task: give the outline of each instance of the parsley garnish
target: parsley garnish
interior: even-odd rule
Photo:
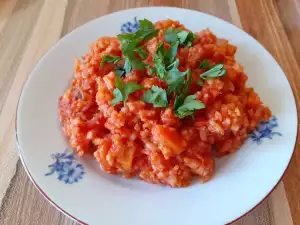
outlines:
[[[196,99],[195,95],[186,96],[190,88],[191,82],[191,77],[192,75],[189,69],[187,72],[187,80],[185,81],[185,85],[181,94],[175,98],[174,107],[175,114],[177,117],[181,119],[187,116],[193,115],[193,114],[195,110],[205,108],[205,106],[201,101],[197,100]]]
[[[164,79],[168,85],[168,91],[169,93],[173,92],[175,95],[180,94],[185,84],[185,76],[187,73],[187,71],[183,72],[180,72],[178,69],[179,61],[180,60],[176,59],[173,64],[170,65],[171,68],[167,73]]]
[[[164,34],[165,36],[165,40],[169,43],[170,43],[174,42],[178,40],[178,38],[177,34],[182,31],[181,30],[180,28],[167,28],[169,29],[165,30]]]
[[[153,85],[151,90],[147,90],[145,94],[144,95],[142,100],[147,103],[153,104],[154,107],[167,107],[168,105],[167,95],[165,90],[157,86]]]
[[[132,45],[129,47],[136,46],[143,40],[148,40],[154,37],[158,34],[158,29],[155,29],[155,28],[151,21],[145,19],[143,20],[139,20],[140,27],[136,32],[132,33],[127,33],[119,35],[117,35],[117,37],[122,43],[122,45],[126,42]],[[122,47],[120,48],[124,47],[126,46],[120,46]]]
[[[167,67],[171,64],[173,63],[176,58],[179,42],[176,41],[171,44],[169,49],[165,51],[165,62]]]
[[[201,61],[201,64],[200,62],[199,68],[204,69],[209,69],[210,68],[210,64],[208,59],[203,59],[205,60]]]
[[[165,40],[170,43],[172,43],[178,41],[179,41],[179,43],[186,47],[188,47],[192,46],[192,43],[195,38],[195,35],[191,32],[185,31],[180,28],[168,28],[165,32]]]
[[[180,42],[180,44],[185,45],[183,46],[188,47],[192,46],[192,42],[195,40],[195,36],[192,32],[182,31],[181,32],[177,34]]]
[[[156,74],[160,79],[164,79],[167,70],[174,61],[176,58],[177,51],[179,43],[179,42],[176,41],[171,44],[169,49],[167,51],[164,47],[164,43],[159,43],[158,47],[154,56],[153,59],[155,63],[156,70]]]
[[[186,96],[187,95],[191,85],[191,80],[192,74],[190,70],[188,70],[187,73],[187,79],[185,80],[183,89],[181,94],[175,98],[174,107],[175,113],[176,111],[180,106],[181,105],[182,105]]]
[[[138,54],[142,59],[146,59],[148,55],[149,54],[145,51],[144,47],[138,47],[132,51],[134,51],[134,52],[138,53]]]
[[[155,68],[148,64],[146,64],[146,68],[148,69],[148,73],[151,75],[153,75],[154,72],[155,74]]]
[[[140,27],[133,35],[135,38],[136,40],[137,38],[140,43],[143,40],[148,40],[158,35],[159,30],[155,28],[152,22],[146,19],[142,19],[144,20],[139,20]]]
[[[117,37],[121,42],[121,48],[122,52],[125,57],[125,61],[124,68],[125,72],[128,73],[133,69],[141,70],[145,69],[146,65],[145,63],[136,58],[135,53],[138,53],[141,58],[143,59],[147,57],[147,53],[144,49],[143,47],[139,47],[138,45],[144,40],[148,40],[152,38],[158,34],[158,29],[155,29],[154,25],[149,20],[145,19],[139,21],[140,25],[140,28],[134,33],[127,33],[123,35],[117,35]]]
[[[120,68],[117,64],[117,67],[116,65],[114,69],[116,74],[116,75],[120,77],[124,74],[125,74],[125,70],[121,67]]]
[[[116,87],[113,92],[114,97],[116,97],[112,100],[112,104],[113,106],[122,101],[124,102],[124,107],[125,105],[129,95],[130,94],[136,91],[143,89],[143,86],[139,85],[138,84],[134,82],[130,82],[123,84],[122,80],[121,78],[117,76],[115,81],[115,85]]]
[[[123,59],[118,56],[116,56],[107,54],[105,55],[104,55],[100,64],[100,67],[103,67],[104,63],[109,62],[107,63],[112,63],[116,64],[117,63],[121,60]]]
[[[190,95],[185,98],[183,102],[177,109],[175,113],[176,116],[181,119],[187,116],[193,115],[196,109],[201,109],[205,108],[205,106],[201,101],[197,100],[195,95]]]
[[[222,64],[218,64],[216,65],[204,73],[200,75],[201,78],[205,80],[207,80],[222,76],[224,76],[226,72],[226,69],[223,68],[224,65]]]
[[[158,47],[154,56],[153,59],[155,63],[156,71],[156,75],[161,79],[163,79],[165,75],[166,71],[165,64],[165,60],[164,62],[165,56],[164,56],[165,54],[164,43],[159,43]]]
[[[203,81],[200,79],[196,81],[196,84],[200,85],[198,86],[203,86],[204,82],[203,84]]]
[[[104,63],[113,63],[117,65],[114,68],[114,70],[119,77],[120,77],[125,73],[125,69],[123,68],[121,67],[123,66],[118,65],[118,62],[124,59],[122,58],[121,57],[107,54],[105,55],[104,55],[100,64],[100,67],[103,67]]]

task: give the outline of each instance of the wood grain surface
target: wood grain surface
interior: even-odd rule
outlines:
[[[0,66],[1,70],[0,77],[0,224],[11,225],[69,225],[77,223],[68,218],[48,203],[34,187],[27,176],[21,164],[16,151],[14,129],[15,113],[20,93],[29,73],[44,53],[59,39],[80,25],[100,16],[116,11],[129,8],[151,6],[172,6],[192,9],[211,14],[230,22],[243,29],[255,38],[273,55],[284,71],[293,89],[297,104],[300,100],[300,0],[169,0],[0,0]],[[283,179],[271,195],[252,211],[233,223],[237,225],[300,225],[300,141],[298,136],[295,152],[291,163]]]

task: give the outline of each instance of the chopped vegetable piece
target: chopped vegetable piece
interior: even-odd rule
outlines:
[[[154,141],[158,143],[162,146],[161,151],[165,158],[168,158],[179,154],[185,150],[182,139],[179,134],[175,129],[171,127],[167,127],[160,125],[156,125],[154,129],[152,130],[154,138]]]

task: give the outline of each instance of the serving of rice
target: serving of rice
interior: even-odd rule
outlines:
[[[191,74],[191,83],[188,90],[188,94],[195,96],[195,100],[203,103],[206,107],[194,111],[193,115],[181,118],[176,115],[174,108],[175,95],[168,93],[168,105],[164,107],[157,107],[143,100],[144,94],[154,86],[167,90],[168,86],[165,80],[150,72],[148,68],[142,69],[133,69],[121,77],[116,73],[115,64],[111,62],[100,65],[105,55],[123,57],[121,42],[117,37],[102,37],[92,44],[89,52],[80,59],[75,59],[75,76],[70,87],[59,100],[59,110],[63,133],[67,137],[72,148],[81,156],[85,154],[92,154],[99,163],[102,169],[111,174],[119,174],[127,178],[136,177],[151,183],[168,185],[174,187],[185,187],[190,185],[195,177],[205,182],[212,178],[215,168],[215,158],[224,156],[238,150],[249,134],[258,124],[262,120],[267,121],[271,116],[271,112],[268,107],[264,106],[257,93],[251,88],[246,87],[247,76],[242,66],[237,63],[234,56],[238,49],[226,40],[218,38],[208,29],[196,33],[190,47],[179,45],[176,56],[179,61],[178,69],[182,72],[189,70]],[[166,20],[156,22],[154,26],[158,31],[157,35],[147,40],[143,40],[139,45],[147,52],[147,57],[141,60],[146,64],[155,68],[154,57],[161,42],[167,50],[171,44],[165,40],[166,29],[175,28],[189,31],[177,21]],[[133,82],[143,87],[129,95],[125,105],[122,101],[112,105],[115,94],[117,76],[125,84]],[[202,74],[208,70],[198,66],[203,60],[207,60],[212,67],[221,63],[226,71],[225,75],[205,80],[201,86],[197,83]]]

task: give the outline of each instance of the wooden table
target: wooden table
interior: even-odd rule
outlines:
[[[39,58],[59,39],[80,25],[100,16],[119,10],[135,7],[154,6],[162,5],[189,8],[211,14],[228,21],[243,29],[257,39],[274,56],[285,72],[292,86],[297,103],[300,99],[300,0],[159,0],[0,0],[0,141],[0,224],[11,225],[17,224],[34,225],[55,225],[78,224],[65,216],[48,203],[34,187],[28,178],[21,164],[16,151],[14,131],[14,122],[16,107],[21,89],[28,75]],[[234,224],[253,225],[300,225],[300,149],[298,136],[295,154],[282,182],[278,185],[274,192],[257,207]]]

